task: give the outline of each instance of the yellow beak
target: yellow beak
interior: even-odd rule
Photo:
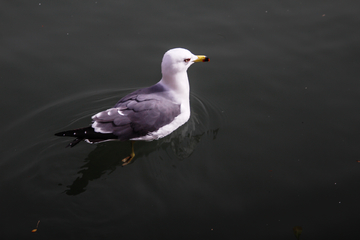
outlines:
[[[210,60],[207,56],[201,55],[197,55],[197,59],[192,62],[209,62]]]

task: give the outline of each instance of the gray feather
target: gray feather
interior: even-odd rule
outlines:
[[[180,105],[173,102],[164,88],[160,85],[154,85],[152,87],[138,90],[124,97],[112,108],[97,114],[92,118],[96,123],[96,127],[100,129],[101,132],[111,133],[118,136],[119,140],[127,140],[147,135],[172,122],[176,116],[180,115]]]

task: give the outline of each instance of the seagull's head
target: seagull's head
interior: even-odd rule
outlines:
[[[207,62],[211,60],[207,57],[202,55],[196,55],[192,54],[189,50],[182,48],[175,48],[167,51],[164,55],[161,66],[162,68],[162,74],[165,75],[175,75],[179,73],[185,73],[188,68],[195,62]]]

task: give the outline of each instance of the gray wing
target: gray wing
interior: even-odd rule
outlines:
[[[147,135],[148,133],[156,131],[163,126],[168,124],[174,120],[174,118],[180,114],[180,105],[173,102],[167,95],[160,86],[155,85],[152,87],[138,90],[124,97],[112,108],[94,115],[93,118],[94,122],[92,126],[96,132],[105,133],[111,133],[117,136],[119,140],[127,140]]]

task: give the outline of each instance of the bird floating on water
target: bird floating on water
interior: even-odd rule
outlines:
[[[135,156],[134,147],[134,141],[150,141],[159,139],[168,135],[188,121],[190,117],[189,90],[190,92],[187,70],[194,62],[207,62],[211,60],[203,55],[194,55],[189,50],[181,48],[169,49],[164,55],[161,64],[162,78],[159,82],[152,86],[134,91],[119,100],[113,107],[92,116],[93,124],[90,126],[78,129],[60,132],[55,134],[57,136],[67,136],[77,138],[66,147],[73,147],[81,141],[84,140],[89,143],[97,143],[116,140],[121,141],[131,141],[131,154],[122,160],[124,166],[130,163]]]

